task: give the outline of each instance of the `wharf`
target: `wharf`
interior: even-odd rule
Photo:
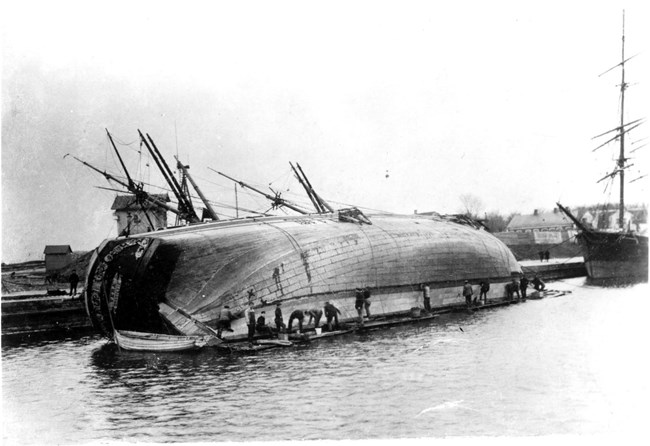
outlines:
[[[570,258],[555,258],[548,261],[532,260],[524,260],[518,261],[521,267],[523,272],[529,279],[536,275],[546,281],[563,279],[575,277],[582,277],[587,275],[583,257],[574,257]]]
[[[32,335],[79,332],[85,332],[90,331],[92,327],[83,302],[80,298],[81,294],[74,296],[48,294],[48,290],[37,290],[33,291],[6,294],[2,296],[1,304],[2,316],[2,337],[28,337]]]

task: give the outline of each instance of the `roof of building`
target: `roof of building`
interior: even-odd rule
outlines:
[[[111,210],[140,210],[141,208],[133,195],[117,195],[111,207]],[[168,194],[150,194],[150,196],[166,203],[171,201]],[[158,207],[152,204],[151,204],[152,207]]]
[[[44,254],[48,255],[49,254],[67,254],[72,252],[70,245],[46,245],[44,252]]]
[[[557,227],[571,227],[572,223],[562,212],[556,211],[555,212],[537,213],[526,215],[515,215],[509,223],[507,227],[508,230],[527,229],[539,229]]]

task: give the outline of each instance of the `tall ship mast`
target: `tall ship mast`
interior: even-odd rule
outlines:
[[[611,136],[592,151],[595,151],[615,140],[619,140],[619,153],[614,170],[597,181],[599,182],[619,176],[618,231],[601,230],[592,228],[581,221],[566,208],[558,203],[561,210],[570,218],[579,229],[578,240],[582,247],[587,271],[590,278],[606,283],[647,282],[648,278],[648,241],[647,234],[639,232],[626,223],[625,214],[625,170],[632,167],[625,153],[625,147],[626,135],[644,123],[645,117],[625,123],[625,95],[628,85],[626,79],[625,64],[634,56],[626,58],[625,53],[625,14],[623,10],[621,49],[621,62],[602,73],[601,76],[616,68],[621,67],[620,100],[620,118],[619,125],[615,128],[595,136],[594,139],[609,135]]]
[[[625,201],[624,197],[625,179],[625,171],[624,169],[626,160],[625,155],[625,144],[624,117],[625,93],[627,86],[625,79],[625,14],[623,10],[621,57],[621,73],[620,96],[621,100],[620,109],[620,126],[621,130],[620,135],[620,154],[618,160],[618,169],[620,189],[619,210],[619,228],[623,231],[625,224],[624,214],[625,212]]]

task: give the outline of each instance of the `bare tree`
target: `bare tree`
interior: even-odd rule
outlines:
[[[472,194],[463,194],[459,196],[460,201],[462,206],[462,212],[466,215],[473,218],[479,218],[479,214],[483,207],[483,203],[480,198]]]
[[[490,232],[503,232],[514,215],[514,212],[506,216],[501,215],[498,211],[493,211],[486,214],[486,220],[485,225],[489,228]]]

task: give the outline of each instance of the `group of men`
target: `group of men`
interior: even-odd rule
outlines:
[[[519,281],[515,278],[505,286],[506,295],[508,300],[512,300],[515,294],[517,295],[517,299],[526,299],[528,287],[530,283],[537,291],[543,291],[545,288],[545,284],[536,274],[531,282],[525,275]],[[490,284],[488,280],[480,281],[480,295],[478,298],[478,302],[476,297],[472,300],[474,294],[473,287],[466,279],[462,290],[462,294],[465,298],[466,304],[468,308],[472,305],[482,301],[483,303],[487,303],[487,293],[490,288]]]
[[[314,322],[314,327],[319,329],[321,319],[324,313],[326,319],[326,324],[330,332],[339,328],[339,320],[340,310],[327,300],[322,308],[296,309],[290,314],[288,324],[285,325],[281,306],[281,302],[277,302],[274,317],[275,329],[266,323],[266,316],[263,310],[257,318],[252,301],[244,312],[244,316],[248,329],[248,335],[249,343],[253,340],[255,333],[266,335],[286,331],[291,332],[295,321],[298,325],[298,331],[302,332],[305,319],[309,317],[307,324]],[[370,309],[370,301],[371,293],[369,287],[355,289],[355,308],[358,314],[360,324],[363,325],[363,315],[364,309],[368,320],[371,316]],[[231,321],[237,317],[226,304],[220,312],[217,324],[217,336],[221,337],[224,331],[232,332]]]
[[[462,291],[462,294],[465,299],[467,308],[474,304],[476,304],[480,302],[487,303],[487,294],[490,289],[490,283],[487,278],[479,283],[479,290],[480,292],[478,296],[474,296],[473,288],[469,281],[465,280]]]
[[[281,302],[277,302],[274,316],[275,330],[266,323],[265,310],[257,317],[251,301],[248,307],[244,312],[244,316],[248,329],[248,338],[251,343],[255,333],[266,335],[286,331],[291,332],[295,321],[297,322],[299,332],[302,332],[305,318],[309,317],[307,324],[314,322],[314,327],[319,329],[321,317],[325,314],[327,327],[329,331],[339,327],[339,318],[340,310],[329,302],[325,302],[323,309],[315,308],[306,310],[296,309],[289,315],[288,326],[285,325],[281,307]],[[530,283],[538,291],[545,290],[545,283],[535,275],[534,279],[530,282],[525,275],[519,281],[515,278],[505,286],[506,293],[509,300],[513,299],[516,293],[518,299],[526,299],[527,289]],[[469,281],[465,280],[462,291],[468,308],[479,302],[487,303],[487,294],[490,289],[490,281],[486,279],[479,283],[479,296],[475,298],[473,288]],[[364,323],[363,311],[369,320],[371,316],[370,309],[370,301],[371,293],[369,287],[355,289],[355,307],[360,325]],[[224,330],[233,332],[230,325],[231,321],[236,318],[233,314],[228,305],[221,310],[218,321],[218,334],[220,338]],[[430,293],[430,286],[424,283],[420,285],[423,294],[424,310],[431,312]]]
[[[298,309],[294,310],[289,317],[288,327],[284,322],[281,306],[281,302],[277,302],[275,312],[275,330],[266,323],[265,311],[262,311],[257,318],[252,302],[244,312],[244,316],[248,329],[248,338],[251,343],[256,332],[264,335],[268,335],[285,331],[291,332],[294,321],[298,322],[298,329],[302,333],[304,320],[309,315],[308,324],[314,321],[314,327],[319,329],[321,317],[325,314],[327,327],[330,332],[339,327],[339,318],[340,310],[328,301],[324,304],[323,309],[318,308],[314,308],[306,310]],[[220,338],[224,330],[232,332],[231,321],[236,318],[227,304],[220,312],[217,325],[217,334]]]

